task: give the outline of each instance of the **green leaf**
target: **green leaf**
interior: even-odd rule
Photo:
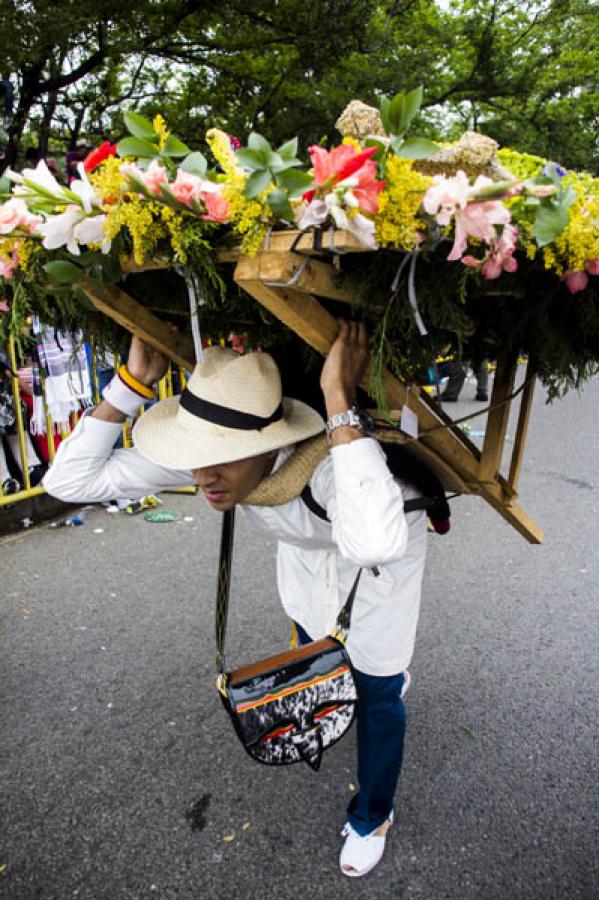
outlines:
[[[283,188],[288,194],[290,199],[300,196],[313,186],[313,178],[308,173],[294,169],[288,169],[276,174],[275,179],[277,186]]]
[[[374,137],[370,137],[365,140],[365,147],[376,147],[377,151],[372,158],[374,160],[378,162],[382,161],[386,153],[387,149],[386,143],[381,140]]]
[[[404,92],[398,92],[390,102],[389,110],[390,130],[397,135],[401,135],[405,130],[401,124],[405,115],[405,97]]]
[[[265,168],[265,155],[251,149],[244,148],[237,151],[237,158],[241,166],[252,170],[263,169]]]
[[[168,157],[180,157],[187,156],[191,152],[188,146],[178,138],[171,134],[167,139],[165,144],[160,154],[161,156]]]
[[[148,141],[135,137],[131,137],[122,139],[117,145],[117,152],[120,157],[126,157],[130,156],[149,159],[154,158],[158,156],[158,148],[157,144],[153,144]]]
[[[183,161],[180,167],[183,171],[189,172],[197,175],[201,177],[205,177],[207,170],[207,161],[202,152],[196,151],[189,154]]]
[[[424,137],[414,136],[403,141],[398,150],[395,150],[396,154],[404,158],[413,159],[423,159],[433,155],[440,149],[437,145]]]
[[[572,190],[573,197],[568,197],[568,191],[560,198],[552,197],[542,200],[536,211],[533,228],[533,235],[538,246],[541,247],[553,241],[563,230],[569,222],[569,207],[576,198],[576,194]]]
[[[244,196],[249,199],[251,199],[255,197],[271,183],[272,179],[271,173],[267,169],[263,169],[254,172],[247,180],[244,191]]]
[[[44,271],[48,274],[51,279],[62,285],[71,284],[81,279],[83,275],[83,270],[78,266],[65,260],[56,260],[46,263],[43,267]]]
[[[413,119],[417,114],[421,106],[423,97],[423,89],[421,85],[419,87],[405,94],[401,121],[400,122],[400,129],[402,133],[408,129]]]
[[[160,199],[168,206],[175,210],[180,211],[183,205],[175,196],[169,186],[163,183],[158,186],[160,194]]]
[[[141,139],[147,139],[157,143],[158,137],[155,132],[152,123],[144,117],[134,112],[125,112],[124,116],[125,124],[129,132],[134,136]]]
[[[277,149],[279,155],[285,162],[294,162],[297,154],[298,146],[298,139],[297,137],[288,141]]]
[[[277,152],[271,151],[268,156],[268,160],[265,166],[272,171],[271,172],[281,171],[290,167],[288,163],[283,160]]]
[[[287,194],[282,188],[276,188],[267,196],[267,201],[272,211],[277,218],[290,222],[294,221],[293,211],[289,203]]]
[[[269,142],[262,136],[256,132],[252,132],[248,139],[248,147],[253,150],[261,154],[264,153],[272,153],[272,148]]]
[[[385,96],[383,96],[380,101],[380,111],[382,123],[386,134],[390,134],[392,130],[391,128],[390,113],[390,105],[391,101]]]

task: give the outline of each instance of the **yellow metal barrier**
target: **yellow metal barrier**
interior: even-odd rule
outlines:
[[[15,374],[10,376],[16,420],[16,432],[18,439],[19,455],[20,459],[15,459],[15,463],[19,466],[22,476],[23,489],[11,494],[4,494],[0,482],[0,508],[46,493],[42,485],[31,487],[29,472],[29,461],[27,451],[27,439],[28,435],[21,405],[19,380],[16,376],[18,365],[14,340],[10,338],[8,344],[8,355],[10,367]],[[46,424],[49,465],[53,461],[55,454],[53,435],[55,430],[46,402],[44,380],[42,375],[42,394]],[[158,385],[158,399],[162,400],[173,395],[173,373],[171,365],[165,375]],[[94,404],[100,403],[96,348],[92,340],[92,389]],[[132,447],[130,422],[123,424],[123,447]],[[61,438],[67,438],[77,423],[79,416],[73,413],[70,422],[70,427],[60,434]],[[178,374],[181,389],[185,386],[186,380],[185,372],[181,369]],[[189,488],[179,488],[176,492],[195,493],[197,489],[191,485]],[[115,367],[118,368],[119,360],[115,357]],[[141,405],[139,415],[143,414],[144,409]]]

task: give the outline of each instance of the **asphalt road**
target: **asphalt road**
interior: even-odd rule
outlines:
[[[537,396],[521,488],[521,504],[545,530],[545,545],[531,547],[478,498],[455,499],[451,535],[431,538],[419,636],[412,671],[406,757],[388,849],[380,867],[364,880],[348,880],[338,873],[339,831],[355,780],[353,735],[328,754],[318,775],[301,765],[275,771],[251,762],[237,742],[214,689],[212,617],[219,518],[196,496],[164,495],[165,503],[193,520],[159,525],[93,508],[84,527],[51,529],[43,526],[0,540],[2,723],[2,837],[0,853],[0,895],[15,900],[159,900],[222,900],[251,895],[267,898],[421,898],[425,900],[589,900],[599,898],[597,728],[598,714],[599,452],[598,380],[579,397],[575,393],[549,407]],[[274,545],[239,521],[228,659],[238,663],[272,652],[287,641],[287,625],[275,595]],[[455,415],[474,409],[467,384]]]

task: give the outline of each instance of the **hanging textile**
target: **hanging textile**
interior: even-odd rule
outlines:
[[[85,350],[81,335],[76,335],[75,340],[67,333],[56,332],[47,326],[41,324],[38,318],[34,316],[32,329],[35,339],[39,368],[45,383],[45,398],[48,411],[57,430],[66,430],[69,426],[71,413],[90,407],[92,403],[92,388]],[[31,426],[32,433],[41,434],[46,432],[46,423],[43,408],[35,389],[36,374],[34,368],[34,405]]]

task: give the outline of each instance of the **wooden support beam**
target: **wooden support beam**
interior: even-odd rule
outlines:
[[[481,458],[479,466],[478,477],[481,482],[494,482],[499,474],[500,470],[510,412],[509,396],[513,393],[515,376],[517,368],[517,358],[511,355],[498,358],[496,369]]]
[[[422,400],[418,391],[411,391],[405,385],[388,372],[384,375],[389,406],[401,408],[406,402],[418,417],[421,430],[420,440],[425,446],[430,446],[441,459],[454,470],[471,492],[478,493],[488,502],[531,543],[542,542],[542,533],[538,527],[514,501],[505,481],[495,479],[488,483],[481,484],[478,479],[480,462],[477,457],[469,453],[465,447],[457,428],[453,430]],[[300,293],[293,288],[272,288],[256,278],[245,278],[249,274],[256,274],[256,270],[245,266],[243,259],[236,269],[235,280],[247,291],[311,346],[323,355],[327,353],[337,333],[337,322],[312,296]]]
[[[517,493],[520,475],[523,463],[524,452],[532,407],[536,377],[534,369],[529,359],[526,370],[525,381],[520,406],[517,426],[508,478],[508,482],[512,490]]]
[[[82,282],[82,288],[87,296],[97,309],[156,349],[165,354],[179,366],[185,369],[192,370],[195,364],[195,354],[192,340],[186,336],[173,332],[167,323],[163,322],[116,285],[102,284],[101,293],[97,293],[89,282]]]

